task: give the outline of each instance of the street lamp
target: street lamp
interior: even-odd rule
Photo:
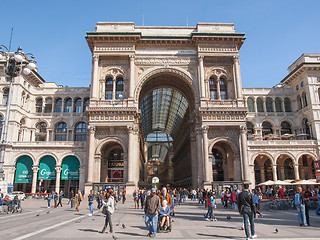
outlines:
[[[5,152],[5,149],[7,145],[7,135],[8,127],[10,112],[10,106],[11,104],[13,79],[18,76],[22,74],[26,75],[30,74],[32,70],[36,69],[36,61],[34,60],[34,56],[30,53],[26,53],[22,52],[22,48],[20,46],[16,52],[10,52],[8,48],[4,45],[0,45],[0,62],[4,62],[5,73],[9,76],[8,80],[10,83],[9,92],[8,96],[6,109],[5,122],[3,126],[2,137],[0,151],[0,181],[4,181],[4,172],[3,168]],[[27,55],[31,55],[31,59],[28,58]],[[1,51],[4,47],[6,51]]]

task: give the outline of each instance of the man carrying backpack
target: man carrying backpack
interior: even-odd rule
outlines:
[[[306,221],[305,208],[305,201],[302,194],[302,189],[301,187],[297,187],[297,190],[294,196],[294,201],[296,208],[298,212],[298,217],[300,225],[301,226],[307,227],[308,226]]]

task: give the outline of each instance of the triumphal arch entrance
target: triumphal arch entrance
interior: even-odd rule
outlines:
[[[211,188],[216,184],[249,182],[248,162],[246,158],[246,141],[245,122],[246,110],[242,95],[239,59],[239,50],[245,39],[244,34],[235,32],[233,24],[214,24],[200,23],[195,27],[139,27],[131,23],[103,23],[97,23],[95,32],[88,32],[86,38],[92,54],[92,74],[90,104],[87,110],[89,120],[88,125],[89,131],[87,169],[86,192],[96,185],[114,185],[126,187],[128,193],[141,186],[150,187],[152,177],[158,176],[161,185]]]

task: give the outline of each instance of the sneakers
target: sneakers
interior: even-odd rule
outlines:
[[[207,218],[205,218],[206,221],[211,221]]]
[[[251,235],[251,239],[256,239],[257,237],[257,235],[253,235],[252,237]]]

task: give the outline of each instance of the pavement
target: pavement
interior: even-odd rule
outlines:
[[[141,239],[150,239],[146,236],[148,232],[144,223],[144,213],[142,209],[135,209],[133,200],[128,201],[124,204],[119,203],[116,211],[112,216],[114,230],[114,234],[103,234],[99,233],[104,224],[104,215],[95,208],[94,216],[88,216],[89,210],[86,199],[82,202],[79,213],[66,204],[67,200],[65,198],[63,208],[46,208],[46,200],[34,199],[28,199],[23,202],[23,212],[12,214],[0,214],[0,239],[13,239],[17,240],[28,239]],[[155,239],[245,239],[245,232],[239,229],[242,225],[242,217],[238,214],[237,210],[223,209],[220,203],[214,213],[219,221],[213,222],[204,220],[204,214],[207,212],[203,205],[188,200],[180,206],[176,206],[172,232],[168,233],[158,233]],[[294,210],[277,210],[263,211],[264,217],[256,220],[255,228],[258,239],[319,239],[320,217],[315,215],[314,209],[310,213],[310,221],[312,226],[308,227],[300,227],[298,221],[297,212]],[[278,234],[274,231],[278,228]],[[125,228],[121,227],[124,223]],[[226,216],[230,216],[229,220]]]

